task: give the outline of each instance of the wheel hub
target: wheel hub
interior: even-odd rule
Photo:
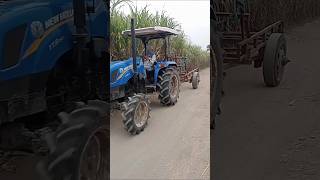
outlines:
[[[80,161],[79,178],[81,180],[89,180],[104,179],[106,174],[104,171],[107,171],[104,166],[106,166],[105,161],[106,163],[107,153],[106,155],[107,150],[106,149],[105,150],[107,141],[106,132],[101,131],[97,131],[91,137],[88,141],[82,153]]]
[[[134,121],[137,127],[142,127],[146,122],[148,118],[149,110],[148,106],[146,102],[142,101],[143,102],[140,102],[137,106],[135,110],[134,119]]]
[[[178,81],[177,76],[173,75],[170,82],[169,86],[170,96],[172,97],[176,97],[178,92]]]

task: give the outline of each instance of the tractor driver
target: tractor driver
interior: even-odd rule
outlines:
[[[156,61],[156,54],[155,54],[153,49],[150,46],[149,48],[148,46],[146,55],[144,59],[145,59],[144,64],[146,69],[150,71],[151,71],[155,68],[153,68]]]
[[[156,62],[156,55],[153,49],[154,48],[150,48],[150,46],[147,51],[147,57],[149,61],[150,61],[152,65]]]

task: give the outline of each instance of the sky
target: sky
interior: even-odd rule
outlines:
[[[210,44],[210,1],[208,0],[151,0],[145,1],[147,0],[132,0],[135,5],[139,8],[143,8],[147,4],[151,12],[156,10],[160,11],[165,10],[170,17],[172,17],[181,24],[182,29],[185,33],[192,44],[199,45],[204,50],[206,50],[206,46]]]

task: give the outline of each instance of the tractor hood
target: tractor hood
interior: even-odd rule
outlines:
[[[111,61],[110,66],[110,72],[112,75],[112,72],[116,71],[114,70],[119,70],[119,68],[121,72],[121,68],[125,68],[131,66],[131,70],[133,68],[132,65],[132,60],[133,62],[132,58],[128,58],[130,59],[122,60]],[[138,67],[141,63],[142,65],[142,59],[139,57],[137,57],[137,65]]]
[[[111,88],[115,88],[119,86],[121,86],[127,83],[133,76],[133,62],[132,58],[130,58],[126,60],[122,60],[112,61],[110,64],[110,76]],[[137,57],[137,69],[138,73],[142,74],[146,74],[144,72],[144,68],[142,59],[139,57]]]
[[[14,12],[19,11],[20,7],[22,9],[31,8],[36,6],[43,5],[43,3],[50,2],[47,0],[37,0],[39,1],[31,0],[8,0],[6,1],[0,1],[0,17],[8,12]]]

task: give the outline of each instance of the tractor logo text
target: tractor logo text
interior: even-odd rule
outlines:
[[[133,66],[131,65],[129,66],[124,68],[120,68],[119,71],[119,75],[117,79],[118,80],[122,78],[126,73],[127,71],[128,73],[128,71],[133,69]]]
[[[62,37],[55,39],[49,46],[49,50],[51,51],[52,50],[60,44],[64,39],[63,35]]]
[[[46,21],[45,22],[45,28],[48,29],[53,26],[63,21],[72,17],[73,15],[73,10],[71,9],[72,10],[67,10],[60,13],[52,17]]]

